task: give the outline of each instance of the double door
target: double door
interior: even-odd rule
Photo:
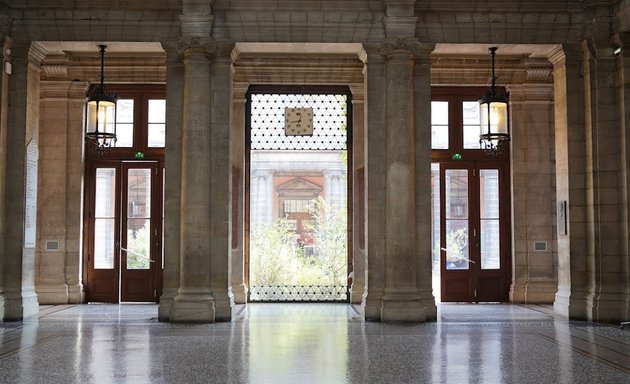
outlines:
[[[156,302],[161,292],[162,265],[163,181],[163,167],[160,161],[102,161],[91,164],[86,175],[86,214],[84,247],[86,262],[86,284],[88,301],[109,302]]]
[[[508,302],[510,265],[509,217],[508,166],[488,163],[470,162],[439,163],[439,182],[434,187],[434,197],[439,192],[439,203],[434,206],[439,208],[439,245],[441,288],[441,302]],[[434,164],[434,181],[437,174]]]

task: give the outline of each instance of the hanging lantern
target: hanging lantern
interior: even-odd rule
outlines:
[[[105,45],[99,45],[101,63],[100,70],[100,82],[92,93],[88,95],[86,99],[85,118],[85,137],[87,142],[101,153],[115,145],[116,139],[116,105],[118,98],[114,95],[105,92],[104,79],[104,63]]]
[[[492,60],[492,81],[491,86],[479,100],[480,106],[480,142],[481,148],[494,155],[499,154],[510,139],[509,97],[509,95],[503,92],[499,93],[496,86],[495,65],[495,56],[497,47],[491,47],[489,50]]]

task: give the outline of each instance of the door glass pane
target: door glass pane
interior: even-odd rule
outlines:
[[[448,139],[449,135],[448,122],[448,102],[444,101],[431,101],[431,118],[432,140],[432,149],[448,149],[449,140]]]
[[[480,129],[480,109],[479,102],[475,101],[462,101],[463,125],[463,145],[464,149],[480,149],[479,135]]]
[[[116,147],[132,147],[133,145],[134,100],[132,99],[119,99],[116,105],[116,134],[117,136]]]
[[[445,207],[446,229],[446,269],[468,269],[469,250],[468,247],[468,170],[463,170],[454,169],[445,171]]]
[[[163,99],[148,100],[148,147],[165,147],[166,114],[166,101]]]
[[[115,206],[116,168],[100,168],[96,170],[95,214],[94,233],[94,269],[111,269],[114,267],[115,237]]]
[[[151,169],[128,169],[128,176],[127,201],[128,208],[127,213],[127,231],[126,238],[127,258],[126,269],[150,269],[150,223],[151,201]]]
[[[480,236],[481,264],[482,269],[500,269],[500,242],[499,209],[499,172],[495,169],[485,169],[480,171],[480,217],[481,221]]]
[[[431,179],[432,191],[431,195],[432,217],[432,245],[433,263],[439,266],[440,244],[440,167],[439,163],[431,163]]]

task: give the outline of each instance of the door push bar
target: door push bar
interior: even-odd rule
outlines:
[[[445,248],[440,248],[440,249],[449,254],[457,256],[459,258],[472,263],[476,263],[476,261],[474,261],[462,256],[460,253],[456,253],[448,250]]]
[[[149,260],[149,262],[154,263],[155,261],[150,259],[150,258],[144,255],[133,251],[125,248],[124,247],[120,247],[120,249],[124,251],[132,254],[138,256],[147,260]]]

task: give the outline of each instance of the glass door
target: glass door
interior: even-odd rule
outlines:
[[[121,246],[120,250],[121,260],[121,301],[155,301],[157,297],[156,286],[157,268],[159,261],[157,255],[161,249],[160,245],[161,237],[157,235],[161,218],[158,217],[160,204],[155,203],[159,201],[157,194],[161,190],[155,181],[159,175],[156,161],[149,163],[123,163],[121,230]]]
[[[160,293],[160,280],[162,264],[162,175],[158,161],[136,162],[104,161],[95,163],[89,174],[87,205],[86,240],[87,264],[87,285],[88,301],[110,302],[129,301],[156,301]]]
[[[440,212],[439,235],[440,241],[441,301],[479,302],[494,302],[507,301],[508,297],[509,266],[508,259],[509,251],[505,221],[504,206],[501,197],[506,185],[502,181],[503,171],[499,168],[478,166],[473,163],[460,163],[456,164],[440,164],[440,191]]]

